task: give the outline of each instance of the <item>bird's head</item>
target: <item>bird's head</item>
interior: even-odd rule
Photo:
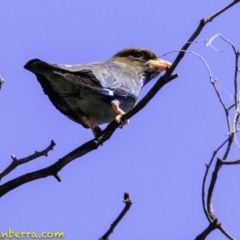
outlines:
[[[116,54],[109,60],[114,62],[135,73],[142,79],[143,79],[143,85],[144,85],[155,77],[161,72],[166,70],[166,68],[171,66],[171,63],[165,60],[161,59],[153,52],[147,49],[143,48],[126,48],[116,53]]]

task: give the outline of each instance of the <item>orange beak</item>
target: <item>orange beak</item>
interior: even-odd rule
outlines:
[[[148,61],[148,63],[150,66],[151,67],[160,70],[158,71],[162,71],[166,70],[166,68],[171,66],[172,64],[169,62],[165,60],[159,58],[155,60],[152,60]]]

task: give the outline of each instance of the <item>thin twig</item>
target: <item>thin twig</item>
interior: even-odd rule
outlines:
[[[219,163],[219,164],[224,165],[236,165],[240,164],[240,160],[231,161],[221,160],[223,159],[218,159]]]
[[[233,104],[227,108],[229,109],[227,110],[231,110],[235,105],[235,103]]]
[[[227,124],[228,128],[228,132],[231,132],[231,123],[229,115],[229,108],[227,108],[218,90],[217,85],[217,80],[214,80],[212,75],[211,70],[207,62],[201,55],[197,53],[192,51],[178,50],[175,50],[168,52],[161,56],[163,56],[167,55],[173,52],[180,52],[189,53],[194,55],[198,57],[203,62],[206,67],[208,71],[209,76],[211,84],[212,84],[220,102],[224,110],[224,112],[226,116]]]
[[[234,75],[234,98],[235,106],[237,106],[237,102],[238,102],[237,98],[237,94],[239,87],[238,89],[237,75],[239,70],[238,67],[238,61],[240,53],[239,52],[236,48],[232,42],[227,39],[222,35],[220,33],[218,34],[217,34],[210,39],[206,45],[207,46],[213,46],[211,45],[213,41],[213,40],[217,38],[218,37],[219,37],[226,42],[231,46],[234,52],[235,56],[235,60]]]
[[[161,56],[165,56],[171,53],[176,52],[182,52],[192,54],[196,56],[203,62],[207,69],[209,75],[210,81],[213,81],[213,79],[212,75],[211,70],[206,60],[199,54],[195,52],[187,50],[173,50],[171,51],[166,53]]]
[[[0,74],[0,89],[1,89],[3,82],[4,84],[4,80],[1,76]]]
[[[217,83],[216,79],[215,81],[211,81],[212,86],[213,86],[215,91],[222,106],[223,107],[226,118],[228,129],[229,134],[231,131],[231,123],[229,115],[229,108],[227,108],[223,101],[223,100],[218,90],[217,86],[216,82]]]
[[[205,173],[203,178],[202,187],[202,206],[205,214],[209,222],[212,222],[212,220],[206,208],[205,197],[205,191],[206,179],[211,166],[215,157],[218,152],[228,141],[228,139],[226,139],[213,153],[211,158],[208,164],[206,164],[206,168]]]
[[[124,193],[124,200],[123,202],[125,203],[125,207],[124,208],[114,222],[113,222],[108,230],[99,240],[108,240],[108,238],[113,231],[117,225],[125,215],[130,208],[132,204],[132,202],[130,198],[129,193]]]
[[[208,20],[211,21],[219,15],[221,14],[228,9],[237,3],[240,2],[240,0],[233,0],[233,2],[229,4],[222,9],[211,16],[210,16]]]
[[[208,173],[210,166],[214,159],[216,154],[213,155],[208,166],[204,176],[203,184],[202,189],[202,200],[205,214],[210,222],[217,220],[214,213],[212,199],[214,190],[219,172],[223,164],[222,162],[226,160],[230,152],[234,138],[237,144],[236,134],[238,131],[237,126],[239,118],[240,112],[238,88],[237,78],[238,70],[238,63],[239,53],[231,42],[223,37],[219,34],[213,37],[210,41],[210,45],[214,39],[219,36],[232,46],[236,57],[235,58],[234,82],[234,104],[227,108],[223,102],[220,94],[216,86],[215,81],[213,84],[214,88],[223,107],[225,111],[228,124],[229,134],[228,132],[229,138],[219,147],[223,147],[226,142],[228,142],[226,149],[224,153],[221,161],[217,160],[213,171],[208,190],[207,201],[207,211],[205,205],[205,183]],[[229,112],[232,107],[233,106],[237,107],[236,108],[233,121],[232,126],[229,118]],[[225,230],[220,223],[217,227],[224,235],[230,239],[234,238]],[[235,164],[239,164],[236,161]]]
[[[240,102],[239,100],[239,96],[236,100],[236,109],[233,122],[233,136],[238,147],[239,147],[239,145],[237,139],[236,134],[238,130],[237,126],[239,118],[240,111],[240,107],[239,102]],[[225,157],[224,159],[226,159]]]
[[[234,94],[235,106],[237,106],[238,102],[237,97],[238,99],[237,95],[238,89],[239,91],[237,79],[238,69],[238,65],[239,53],[233,43],[231,42],[220,34],[219,33],[219,37],[225,41],[230,45],[231,45],[232,48],[234,52],[235,56],[235,60],[234,81]]]
[[[210,22],[214,20],[217,16],[224,12],[231,7],[239,2],[240,2],[240,0],[236,0],[226,6],[222,9],[214,14],[206,18],[201,19],[201,20],[197,28],[192,35],[184,45],[181,49],[181,51],[177,56],[175,60],[168,71],[167,72],[169,75],[172,74],[178,64],[185,54],[184,51],[186,51],[189,47],[191,44],[201,32],[205,25]]]
[[[45,149],[39,152],[37,151],[33,154],[29,156],[24,158],[18,159],[13,155],[10,157],[12,157],[12,161],[7,168],[4,169],[3,172],[0,173],[0,180],[5,176],[8,174],[17,167],[22,164],[26,163],[35,159],[42,156],[48,156],[48,152],[51,150],[53,150],[53,147],[56,145],[53,140],[52,140],[49,146]]]
[[[217,227],[229,240],[237,240],[231,236],[227,231],[228,230],[224,229],[224,227],[220,224],[218,224]]]

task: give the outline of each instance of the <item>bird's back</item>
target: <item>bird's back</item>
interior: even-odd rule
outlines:
[[[51,101],[56,108],[65,115],[86,127],[88,127],[81,121],[81,117],[84,115],[88,116],[90,120],[98,124],[107,123],[113,120],[115,116],[115,114],[111,107],[111,101],[115,99],[119,100],[120,106],[124,111],[129,111],[133,106],[137,98],[137,95],[140,90],[134,80],[134,77],[122,69],[122,67],[116,64],[109,62],[103,62],[81,65],[62,65],[50,64],[37,59],[35,59],[28,62],[24,67],[35,74],[44,91],[48,96]]]

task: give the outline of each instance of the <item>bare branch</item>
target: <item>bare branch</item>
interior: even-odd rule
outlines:
[[[69,163],[75,159],[84,155],[91,151],[96,149],[103,143],[109,139],[119,125],[114,121],[108,125],[102,133],[101,136],[85,143],[81,146],[77,148],[60,159],[53,164],[43,169],[33,172],[31,172],[11,180],[0,186],[0,197],[1,197],[10,191],[28,182],[42,178],[50,176],[54,176],[60,182],[60,177],[58,176],[58,172]],[[158,80],[154,86],[142,100],[130,111],[121,118],[128,119],[135,115],[139,111],[150,101],[163,86],[178,76],[179,75],[173,73],[179,63],[184,56],[186,51],[192,43],[201,32],[205,25],[210,22],[219,15],[240,1],[240,0],[235,0],[227,6],[211,16],[208,17],[201,20],[198,26],[192,35],[189,39],[184,45],[170,68],[166,70],[166,73]],[[128,198],[130,196],[125,194],[125,198],[126,208],[125,213],[121,215],[124,211],[120,214],[118,218],[114,221],[109,230],[110,231],[109,235],[105,234],[101,239],[106,239],[110,234],[114,228],[131,206],[132,201]],[[233,138],[231,134],[231,137],[222,144],[220,148],[227,142],[230,150]],[[208,219],[212,225],[217,220],[207,213]],[[210,168],[207,168],[206,173],[206,177]],[[14,156],[13,161],[19,161]],[[208,196],[209,201],[211,205],[211,197]],[[214,159],[217,152],[213,155],[212,159]],[[224,229],[218,226],[218,229],[222,230]],[[211,212],[211,208],[208,208],[208,211]],[[213,160],[212,161],[211,159],[209,166],[210,166]],[[204,209],[205,208],[205,204],[203,200]],[[207,235],[212,231],[208,231]],[[214,182],[212,190],[214,188]],[[239,68],[236,69],[239,71]],[[235,118],[238,120],[238,117]],[[203,195],[204,197],[204,190]]]
[[[42,178],[49,176],[56,176],[59,171],[70,162],[79,157],[82,156],[91,151],[98,148],[101,144],[109,139],[118,126],[118,124],[114,121],[109,124],[98,139],[94,139],[88,142],[77,148],[53,164],[46,168],[33,172],[23,175],[8,182],[0,186],[0,197],[17,187],[23,184],[37,179]],[[173,79],[177,77],[177,75],[171,75],[185,54],[184,51],[186,51],[191,44],[200,33],[205,25],[212,20],[221,13],[225,11],[229,8],[235,4],[240,1],[240,0],[235,1],[213,15],[200,21],[199,25],[195,31],[189,39],[187,43],[185,43],[172,65],[160,79],[156,83],[154,86],[144,98],[130,111],[124,116],[121,118],[130,118],[143,108],[155,95],[164,85]],[[57,177],[58,181],[60,179]]]
[[[235,105],[235,103],[233,104],[227,108],[229,109],[227,110],[231,110]]]
[[[237,97],[237,93],[239,89],[238,87],[237,76],[239,70],[238,65],[238,61],[240,53],[239,52],[236,48],[233,43],[220,34],[216,34],[216,35],[212,37],[206,45],[207,46],[212,46],[211,44],[213,40],[217,38],[218,37],[219,37],[229,44],[232,48],[234,52],[235,56],[235,60],[234,75],[234,94],[235,106],[237,106],[237,101],[238,103]]]
[[[240,164],[240,160],[230,161],[229,161],[218,159],[219,164],[224,165],[236,165]]]
[[[223,100],[218,90],[217,83],[217,81],[215,80],[210,82],[212,83],[212,84],[216,93],[221,104],[224,110],[227,122],[228,130],[229,134],[231,131],[231,124],[229,114],[229,108],[227,108],[223,101]]]
[[[217,80],[214,80],[212,75],[211,70],[206,60],[199,54],[195,52],[191,51],[178,50],[174,50],[162,55],[164,56],[170,54],[168,53],[176,52],[180,52],[189,53],[194,55],[198,57],[203,62],[206,67],[208,71],[209,76],[211,84],[212,84],[220,102],[224,110],[226,117],[228,129],[228,132],[231,132],[231,124],[229,114],[229,109],[231,108],[227,108],[223,101],[223,100],[218,90],[217,85]],[[216,36],[218,36],[217,34]]]
[[[233,0],[233,2],[226,6],[222,9],[211,16],[209,17],[208,21],[211,21],[219,15],[221,14],[234,5],[239,2],[240,2],[240,0]]]
[[[113,231],[117,225],[125,215],[130,208],[132,204],[132,202],[130,198],[129,193],[125,192],[127,193],[124,193],[124,200],[125,206],[121,213],[119,215],[114,222],[113,222],[108,230],[99,240],[108,240],[108,238]]]
[[[4,80],[1,76],[0,74],[0,89],[1,89],[3,82],[4,84]]]
[[[226,139],[213,153],[208,165],[206,165],[206,170],[203,178],[202,189],[202,206],[205,214],[207,218],[210,223],[212,222],[212,219],[211,219],[209,214],[206,208],[205,197],[205,191],[206,179],[211,166],[215,157],[218,152],[228,141],[228,139]]]
[[[219,229],[228,239],[233,240],[235,239],[225,231],[225,230],[218,221],[219,220],[215,219],[213,221],[209,223],[208,227],[200,234],[194,239],[197,240],[205,240],[208,235],[214,230]]]
[[[212,174],[212,176],[210,184],[208,189],[207,204],[208,213],[210,217],[211,221],[215,220],[216,218],[214,214],[213,206],[212,201],[212,197],[214,189],[218,175],[218,171],[220,170],[220,165],[216,162],[214,170]]]
[[[224,12],[231,7],[237,3],[240,2],[240,0],[236,0],[226,6],[222,9],[214,14],[206,18],[201,19],[201,20],[197,28],[192,35],[184,45],[181,50],[179,54],[177,56],[175,60],[168,71],[167,72],[167,76],[170,76],[173,72],[178,64],[185,54],[184,51],[186,51],[189,47],[191,44],[201,32],[205,25],[210,22],[214,20],[217,16]]]
[[[217,228],[217,219],[216,219],[212,222],[210,222],[210,223],[206,229],[200,234],[194,239],[196,240],[205,240],[208,235],[214,230]]]
[[[211,70],[206,60],[199,54],[195,52],[186,50],[173,50],[171,51],[166,53],[161,56],[165,56],[171,53],[176,52],[181,52],[188,53],[192,54],[196,56],[203,62],[206,67],[207,68],[210,80],[211,81],[213,81],[213,79],[212,75]]]
[[[35,159],[42,156],[48,156],[48,152],[51,150],[53,150],[53,147],[56,145],[53,140],[52,140],[49,146],[45,149],[39,152],[37,151],[33,154],[27,157],[21,159],[17,159],[15,155],[11,154],[12,161],[7,168],[3,170],[4,171],[0,173],[0,180],[9,173],[17,167],[22,164],[26,163]]]
[[[221,224],[218,224],[217,227],[227,238],[231,240],[235,240],[223,227]]]
[[[210,47],[209,46],[215,50],[216,51],[221,52],[223,51],[219,50],[212,45],[213,40],[217,38],[219,35],[220,34],[217,34],[215,35],[207,41],[205,39],[206,44],[205,45],[206,47]]]
[[[214,190],[219,172],[223,164],[227,165],[240,164],[240,161],[227,162],[226,160],[230,152],[232,145],[234,139],[236,139],[236,143],[238,144],[236,137],[238,131],[237,126],[239,118],[240,112],[240,103],[238,91],[239,91],[237,82],[238,66],[239,51],[237,51],[235,46],[231,42],[225,38],[219,33],[210,39],[209,44],[211,44],[213,40],[217,37],[221,37],[224,41],[231,45],[234,51],[235,57],[234,83],[234,104],[227,108],[223,101],[221,96],[216,85],[216,81],[212,82],[213,86],[222,106],[223,106],[227,120],[229,133],[228,134],[228,139],[222,144],[220,146],[213,154],[210,160],[209,166],[208,164],[206,170],[203,180],[202,191],[202,202],[204,211],[207,218],[211,226],[211,223],[217,222],[214,212],[213,207],[212,199]],[[226,149],[223,156],[222,160],[218,159],[216,162],[209,185],[207,197],[207,208],[206,210],[205,197],[205,185],[207,176],[211,165],[217,153],[228,141]],[[221,224],[215,225],[215,229],[218,228],[229,240],[234,238],[225,230]],[[232,128],[229,116],[229,112],[233,107],[235,105],[235,111],[234,118],[232,124]]]
[[[217,224],[218,221],[214,213],[212,200],[213,190],[214,192],[215,183],[216,183],[219,171],[221,169],[221,165],[220,161],[217,161],[215,165],[215,168],[212,174],[212,177],[211,182],[209,186],[208,192],[207,201],[208,214],[210,218],[210,223],[216,222]],[[233,240],[235,239],[226,231],[222,225],[218,223],[216,226],[217,226],[217,230],[218,228],[228,239]]]
[[[235,68],[234,73],[234,96],[235,104],[237,107],[238,101],[237,93],[239,89],[237,79],[238,69],[238,65],[239,53],[240,55],[239,51],[237,51],[236,47],[227,39],[220,34],[219,37],[223,39],[225,41],[230,45],[231,45],[232,48],[234,52],[235,56],[235,65],[234,70]]]
[[[110,138],[119,125],[116,121],[112,121],[102,132],[101,136],[96,139],[92,139],[92,140],[85,143],[60,159],[53,164],[45,168],[41,169],[37,171],[28,173],[9,181],[4,184],[0,186],[0,198],[8,192],[28,182],[43,178],[50,176],[54,176],[59,182],[60,180],[57,174],[64,167],[72,161],[86,154],[91,151],[96,149],[100,146],[106,141]],[[160,90],[163,86],[178,76],[177,74],[173,74],[167,79],[163,77],[166,75],[163,75],[146,95],[135,107],[122,117],[129,118],[133,116],[144,107],[145,107],[155,94],[157,88]]]

